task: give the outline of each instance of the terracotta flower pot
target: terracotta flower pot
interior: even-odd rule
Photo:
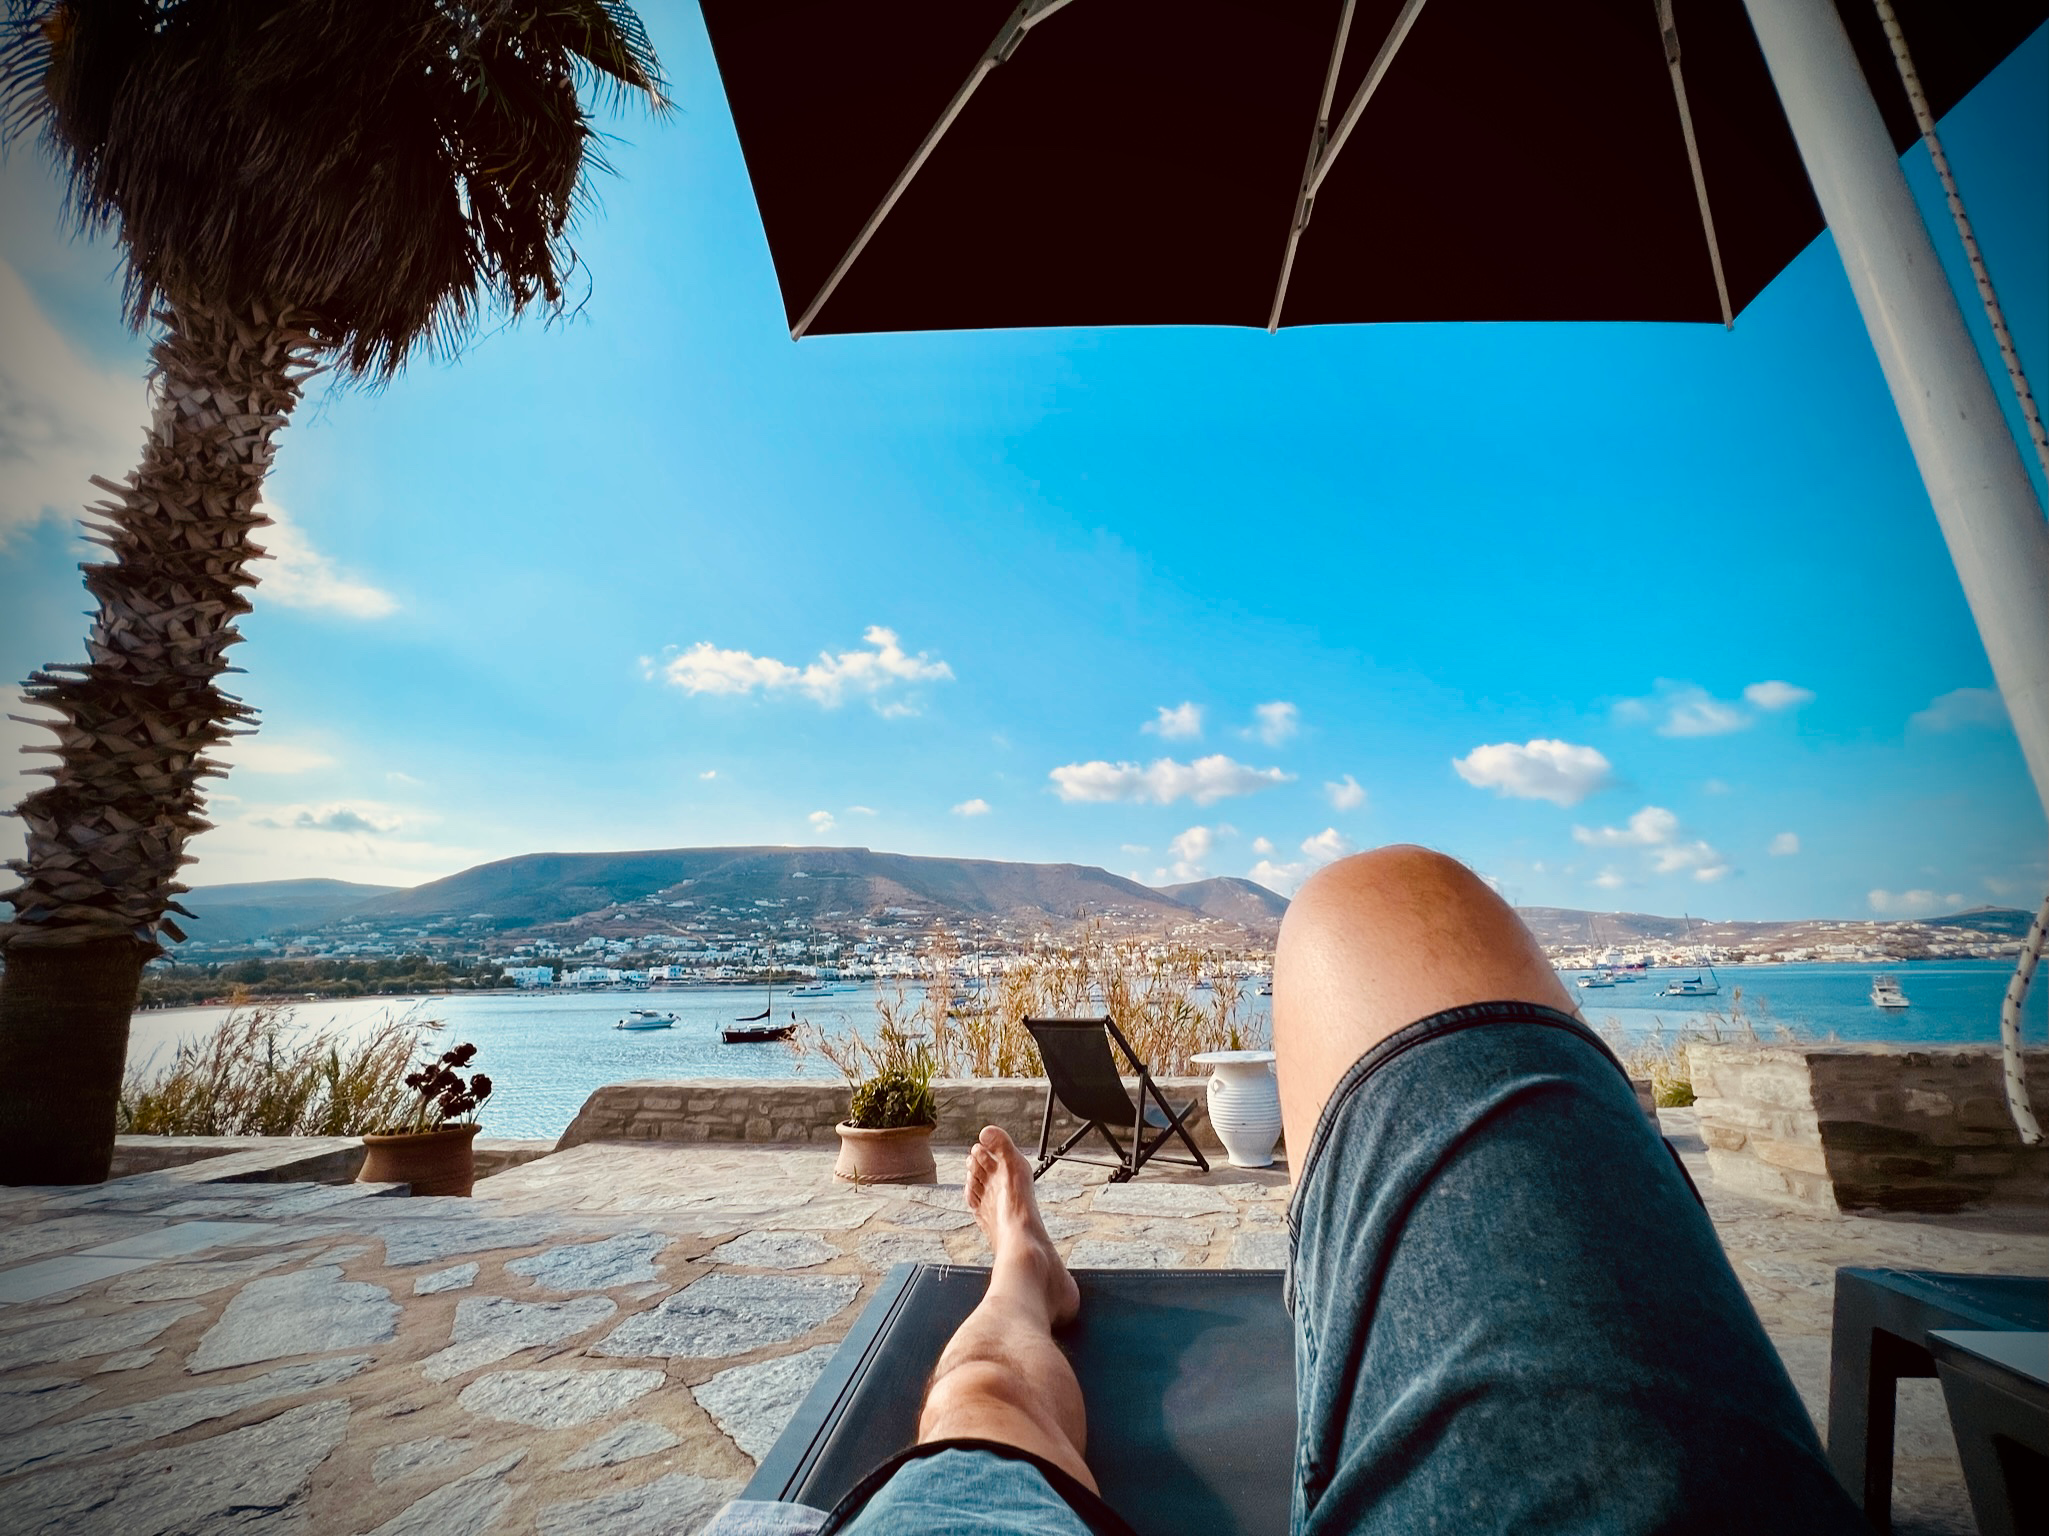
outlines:
[[[835,1127],[840,1138],[840,1152],[835,1172],[838,1179],[859,1183],[914,1184],[937,1184],[936,1167],[931,1148],[931,1137],[936,1127],[928,1125],[877,1129],[865,1129],[842,1122]]]
[[[414,1196],[471,1196],[475,1175],[473,1141],[481,1129],[477,1123],[451,1125],[421,1133],[367,1134],[362,1138],[368,1152],[357,1181],[408,1183]]]

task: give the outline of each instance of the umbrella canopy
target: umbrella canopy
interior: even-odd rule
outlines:
[[[1747,304],[1824,226],[1741,0],[1295,0],[898,0],[872,7],[815,0],[701,0],[794,334],[1034,326],[1548,320],[1724,321]],[[2049,15],[2049,0],[1894,0],[1935,111],[1951,107]],[[1869,0],[1843,0],[1843,17],[1901,151],[1918,133]]]

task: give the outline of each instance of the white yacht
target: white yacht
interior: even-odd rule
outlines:
[[[678,1017],[673,1013],[665,1013],[654,1010],[640,1009],[631,1011],[614,1025],[615,1029],[634,1031],[666,1029],[674,1027]]]
[[[1597,970],[1591,973],[1577,978],[1576,985],[1582,989],[1594,989],[1613,988],[1617,983],[1616,977],[1610,973],[1602,970]]]
[[[1890,975],[1880,975],[1873,980],[1869,997],[1874,1006],[1888,1010],[1903,1010],[1911,1006],[1897,979]]]
[[[832,989],[821,983],[798,985],[789,989],[787,996],[794,998],[812,998],[832,995]]]

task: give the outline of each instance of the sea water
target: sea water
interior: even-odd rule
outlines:
[[[436,995],[411,999],[373,998],[292,1004],[296,1025],[357,1033],[392,1015],[442,1023],[434,1038],[442,1048],[465,1040],[479,1046],[476,1067],[492,1076],[496,1091],[481,1116],[487,1136],[552,1137],[561,1133],[593,1090],[608,1083],[646,1079],[835,1077],[835,1068],[816,1055],[800,1056],[781,1043],[724,1045],[719,1029],[770,1005],[763,987],[688,987],[637,993],[591,991]],[[1632,1037],[1708,1030],[1745,1040],[1745,1019],[1769,1042],[1789,1030],[1801,1039],[1926,1044],[1997,1043],[1999,1007],[2012,966],[1999,961],[1942,961],[1878,967],[1835,964],[1754,965],[1719,969],[1720,993],[1706,997],[1662,997],[1659,990],[1688,971],[1653,971],[1631,984],[1573,992],[1588,1022],[1598,1029],[1613,1024]],[[131,1029],[130,1064],[167,1061],[176,1045],[215,1028],[227,1011],[217,1007],[138,1012]],[[866,987],[842,989],[825,998],[774,997],[776,1022],[796,1016],[835,1032],[872,1026],[874,991]],[[1902,1012],[1880,1011],[1869,1001],[1870,982],[1876,974],[1897,975],[1912,1005]],[[2042,978],[2028,1000],[2027,1039],[2039,1046],[2049,1032],[2049,978]],[[673,1029],[629,1033],[612,1027],[630,1010],[641,1007],[678,1015]],[[1270,1002],[1247,988],[1240,1003],[1248,1040],[1265,1036]]]

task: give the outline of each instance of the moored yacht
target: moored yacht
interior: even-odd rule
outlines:
[[[631,1010],[612,1027],[616,1029],[632,1031],[667,1029],[674,1027],[677,1021],[676,1014],[644,1009]]]
[[[1870,1001],[1878,1008],[1890,1010],[1902,1010],[1911,1006],[1897,979],[1890,975],[1880,975],[1873,980],[1870,993]]]

